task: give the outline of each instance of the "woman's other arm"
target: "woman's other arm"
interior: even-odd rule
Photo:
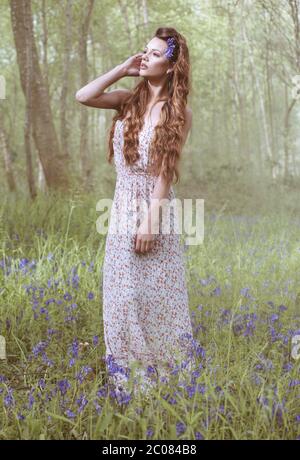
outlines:
[[[136,241],[136,252],[140,252],[142,253],[146,252],[152,248],[153,242],[158,229],[159,221],[159,212],[160,200],[168,198],[171,183],[167,182],[161,173],[158,177],[151,195],[150,204],[148,211],[138,230]],[[185,143],[192,124],[192,110],[187,107],[186,110],[186,123],[185,121],[181,150]],[[152,229],[153,233],[150,233]]]

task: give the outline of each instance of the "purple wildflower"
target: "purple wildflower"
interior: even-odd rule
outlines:
[[[21,269],[25,267],[29,262],[29,259],[25,258],[22,258],[19,263],[19,268]]]
[[[202,384],[199,384],[197,385],[198,393],[204,394],[206,391],[206,386]]]
[[[35,400],[33,396],[31,391],[28,398],[28,408],[30,411],[32,407],[35,401]],[[33,390],[34,392],[34,389]]]
[[[79,372],[79,373],[76,374],[76,379],[80,381],[81,384],[83,382],[86,375],[93,370],[91,367],[87,366],[83,366]]]
[[[34,355],[34,357],[36,357],[48,346],[49,342],[50,341],[40,341],[34,348],[33,346],[32,352]]]
[[[93,403],[95,407],[96,411],[98,415],[101,413],[102,408],[95,399],[93,402]]]
[[[47,331],[47,333],[48,337],[53,335],[58,332],[58,331],[52,328],[49,328]]]
[[[189,384],[186,388],[186,389],[188,393],[188,397],[191,398],[193,397],[196,391],[196,387],[195,385],[191,386]]]
[[[98,390],[96,394],[97,394],[98,397],[106,397],[107,395],[107,387],[103,386],[105,387],[102,387]]]
[[[76,339],[74,339],[72,343],[72,345],[70,349],[69,348],[69,352],[71,352],[73,357],[76,358],[78,358],[79,345],[79,341]]]
[[[44,351],[42,354],[42,359],[45,364],[50,367],[53,367],[54,365],[54,364],[53,360],[49,359],[46,353]]]
[[[175,38],[173,37],[171,37],[167,39],[167,43],[168,47],[165,53],[165,56],[168,58],[166,59],[171,59],[173,56],[174,51],[176,44]]]
[[[277,314],[272,314],[270,319],[272,323],[273,322],[274,322],[278,320],[279,319],[279,315]]]
[[[295,386],[300,385],[300,380],[291,380],[289,384],[290,387],[294,387]]]
[[[293,364],[290,362],[287,363],[283,365],[283,370],[286,372],[290,372],[293,368]]]
[[[99,336],[95,335],[93,338],[93,345],[96,346],[99,342]]]
[[[46,387],[46,383],[44,378],[41,378],[38,383],[39,386],[43,389]]]
[[[81,394],[79,398],[76,401],[79,407],[78,412],[82,412],[82,411],[86,405],[87,405],[88,401],[84,394]]]
[[[153,436],[154,432],[153,428],[152,427],[148,427],[146,434],[146,437],[149,438]]]
[[[51,299],[47,299],[45,302],[46,306],[47,306],[52,303],[55,303],[55,298],[49,298]]]
[[[8,388],[7,393],[7,394],[4,399],[4,404],[6,407],[10,407],[15,405],[15,401],[13,396],[13,392],[12,388]]]
[[[65,395],[68,389],[72,387],[67,379],[63,379],[57,382],[57,388],[61,393],[61,395]]]
[[[267,303],[271,308],[275,308],[275,305],[273,301],[268,301]]]
[[[240,291],[240,294],[247,298],[251,298],[251,295],[249,294],[250,288],[248,287],[244,287],[246,288],[242,288]]]
[[[64,294],[64,300],[68,301],[73,299],[72,298],[71,294],[67,292],[67,293]]]
[[[186,427],[184,423],[182,422],[177,422],[176,425],[176,433],[177,437],[184,433],[186,429]]]
[[[218,296],[222,295],[221,294],[221,289],[218,285],[212,292],[211,295]]]
[[[268,398],[264,397],[265,396],[261,396],[257,398],[257,402],[264,406],[268,406],[269,405],[269,401]]]
[[[88,268],[89,273],[90,272],[93,271],[94,267],[94,262],[91,262]]]

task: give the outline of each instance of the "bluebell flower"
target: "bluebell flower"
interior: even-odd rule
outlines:
[[[149,438],[153,436],[154,432],[154,431],[152,427],[148,427],[147,431],[146,432],[146,437]]]
[[[15,401],[13,396],[13,392],[12,388],[8,388],[7,393],[7,394],[4,398],[4,404],[6,407],[10,407],[15,405]]]
[[[215,296],[220,296],[221,294],[221,289],[218,285],[212,292],[211,294]]]
[[[184,433],[186,430],[186,425],[182,422],[177,422],[176,425],[176,433],[177,437]]]
[[[167,39],[167,43],[168,47],[166,51],[165,52],[165,56],[168,58],[166,59],[171,59],[173,56],[174,51],[176,44],[175,38],[173,37],[171,37]]]
[[[240,294],[247,298],[251,298],[251,295],[249,294],[250,288],[248,287],[244,287],[246,288],[242,288],[240,291]]]
[[[57,388],[61,393],[62,396],[65,395],[68,389],[72,387],[67,379],[63,379],[57,382]]]

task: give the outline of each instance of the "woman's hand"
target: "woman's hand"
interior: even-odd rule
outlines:
[[[139,76],[140,74],[140,67],[143,54],[142,52],[139,53],[134,55],[130,57],[125,61],[122,63],[122,67],[124,68],[126,77],[127,76]]]
[[[153,247],[155,242],[155,238],[156,234],[152,234],[150,231],[150,224],[147,219],[143,220],[138,229],[135,239],[135,252],[139,254],[144,254],[150,251]]]

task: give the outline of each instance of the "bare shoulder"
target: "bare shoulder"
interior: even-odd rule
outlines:
[[[189,106],[188,108],[186,105],[185,112],[185,123],[183,129],[182,143],[182,147],[183,147],[185,143],[191,127],[192,125],[192,111]]]
[[[188,131],[191,127],[192,123],[192,109],[190,107],[186,106],[185,113],[186,123]]]

